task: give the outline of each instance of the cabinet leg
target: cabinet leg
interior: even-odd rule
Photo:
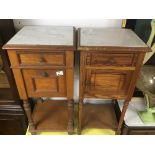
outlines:
[[[83,104],[83,100],[80,100],[79,102],[78,115],[78,128],[77,132],[80,136],[81,132],[82,118],[82,112]]]
[[[68,134],[71,135],[72,135],[74,131],[73,124],[73,99],[68,100],[68,104],[67,102],[68,108],[68,128],[67,131],[68,129]]]
[[[124,119],[125,114],[128,107],[129,101],[126,101],[125,99],[122,111],[119,122],[118,127],[116,133],[116,135],[121,134],[121,130]]]
[[[28,119],[28,121],[29,127],[31,132],[32,130],[32,134],[34,129],[35,131],[35,126],[33,121],[32,116],[30,104],[28,101],[29,100],[23,100],[23,106]]]

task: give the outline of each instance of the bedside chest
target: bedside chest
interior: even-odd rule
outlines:
[[[128,29],[106,28],[82,28],[78,30],[78,50],[80,53],[80,83],[79,112],[78,133],[81,134],[81,125],[84,129],[82,121],[86,123],[84,115],[93,113],[94,115],[95,109],[101,122],[106,122],[111,117],[111,120],[116,120],[114,115],[113,116],[107,115],[103,111],[103,117],[100,117],[101,109],[100,105],[97,109],[97,105],[94,105],[94,110],[91,104],[92,109],[86,108],[90,111],[86,111],[85,105],[83,109],[83,102],[84,98],[108,98],[113,99],[114,103],[118,99],[124,99],[124,103],[123,108],[120,119],[118,125],[116,123],[112,123],[112,129],[116,130],[116,134],[120,134],[120,131],[124,117],[126,111],[129,103],[132,97],[138,75],[146,52],[151,51],[147,46],[142,40],[138,38],[134,32]],[[106,112],[113,113],[113,106],[107,105],[106,108],[107,108]],[[95,118],[89,121],[94,121],[98,118]],[[83,112],[83,118],[82,115],[82,110]],[[106,128],[106,125],[103,126]]]
[[[71,134],[73,133],[73,72],[74,50],[74,27],[65,27],[43,26],[26,26],[20,30],[8,43],[3,46],[3,49],[7,49],[7,53],[8,53],[11,64],[12,71],[13,71],[20,97],[23,101],[23,105],[28,118],[30,131],[33,133],[44,131],[51,131],[64,130],[68,129],[68,133]],[[29,101],[29,97],[38,100],[32,113]],[[67,105],[65,100],[62,100],[59,101],[52,98],[57,97],[57,98],[63,97],[67,98]],[[63,111],[68,109],[68,113]]]

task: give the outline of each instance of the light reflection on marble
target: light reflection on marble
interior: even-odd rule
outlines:
[[[12,39],[7,42],[8,45],[44,45],[59,45],[72,46],[73,44],[73,27],[67,26],[25,26],[18,32],[17,33]]]
[[[133,31],[129,29],[113,28],[81,28],[80,45],[81,46],[112,46],[129,47],[147,47],[147,46]]]

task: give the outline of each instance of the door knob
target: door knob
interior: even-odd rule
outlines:
[[[46,61],[44,57],[42,55],[40,58],[40,63],[45,63]]]
[[[43,72],[42,75],[44,77],[48,77],[50,75],[46,72]]]

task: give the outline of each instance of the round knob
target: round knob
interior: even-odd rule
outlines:
[[[40,58],[40,63],[44,63],[46,61],[44,57],[42,55]]]
[[[43,72],[42,75],[44,77],[48,77],[50,75],[46,72]]]

